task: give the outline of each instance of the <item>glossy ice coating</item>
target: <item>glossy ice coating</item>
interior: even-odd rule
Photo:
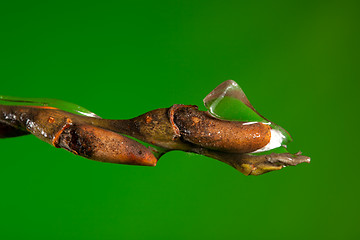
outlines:
[[[181,138],[191,143],[205,148],[228,152],[239,153],[249,153],[262,148],[267,145],[270,141],[271,134],[270,133],[271,128],[267,125],[259,122],[249,123],[251,124],[235,121],[226,121],[215,118],[206,112],[200,111],[194,106],[179,105],[175,106],[177,108],[175,111],[174,121],[179,130]]]
[[[0,105],[10,105],[31,106],[48,107],[55,108],[72,113],[84,116],[99,118],[101,118],[99,116],[83,107],[79,106],[79,105],[68,102],[62,100],[46,98],[29,98],[13,97],[0,95]]]
[[[60,147],[81,156],[98,161],[149,166],[154,166],[159,158],[168,151],[179,150],[201,154],[219,160],[228,164],[247,175],[257,175],[280,169],[284,166],[293,166],[303,162],[309,162],[310,158],[302,155],[288,153],[284,145],[292,139],[285,130],[260,115],[252,106],[239,86],[233,81],[229,80],[221,84],[210,93],[204,100],[205,105],[210,111],[200,111],[197,106],[176,104],[169,108],[156,109],[131,119],[117,120],[103,119],[78,105],[52,99],[32,99],[4,97],[0,97],[0,138],[26,135],[30,133],[56,147]]]
[[[218,86],[204,98],[204,105],[208,110],[211,115],[220,119],[234,121],[253,123],[261,122],[270,126],[272,135],[270,144],[261,149],[257,149],[256,152],[263,151],[267,151],[271,150],[275,148],[284,147],[288,143],[292,141],[291,137],[287,131],[281,127],[270,121],[257,112],[248,99],[243,91],[240,87],[234,80],[229,80],[222,83]]]

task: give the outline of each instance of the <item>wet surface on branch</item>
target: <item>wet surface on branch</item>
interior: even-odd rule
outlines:
[[[196,106],[180,105],[175,105],[169,108],[157,109],[128,120],[110,120],[77,115],[53,108],[24,106],[10,106],[0,105],[0,137],[9,137],[29,134],[30,133],[54,146],[59,147],[78,155],[94,160],[115,163],[151,166],[156,165],[158,159],[153,155],[151,149],[124,135],[127,135],[156,146],[164,148],[165,152],[173,150],[179,150],[197,153],[217,159],[230,165],[247,175],[258,175],[270,171],[280,169],[284,166],[297,164],[303,162],[308,162],[309,158],[301,156],[286,154],[255,156],[251,155],[252,152],[268,144],[271,137],[270,127],[262,123],[253,123],[221,120],[212,116],[207,112],[199,111]]]

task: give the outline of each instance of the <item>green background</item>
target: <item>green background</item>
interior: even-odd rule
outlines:
[[[168,107],[175,103],[202,105],[202,98],[221,82],[231,78],[238,82],[258,111],[290,132],[295,141],[288,147],[294,152],[301,150],[312,158],[312,162],[255,177],[247,177],[221,162],[206,157],[180,152],[167,153],[154,168],[106,164],[88,160],[54,148],[32,136],[0,140],[1,161],[0,239],[281,239],[354,239],[360,237],[359,174],[360,161],[358,152],[359,138],[359,31],[360,14],[358,1],[97,1],[11,1],[2,1],[0,5],[0,94],[14,96],[56,98],[79,104],[106,118],[130,118],[156,108]]]

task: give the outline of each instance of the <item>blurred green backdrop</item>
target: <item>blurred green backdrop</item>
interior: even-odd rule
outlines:
[[[0,140],[1,159],[0,238],[5,239],[317,239],[353,239],[360,237],[359,176],[360,159],[357,150],[359,131],[355,121],[359,115],[359,6],[358,1],[209,1],[12,1],[2,1],[0,5],[0,94],[14,96],[56,98],[79,104],[106,118],[130,118],[156,108],[168,107],[176,103],[202,105],[202,98],[222,81],[233,79],[240,84],[258,111],[290,132],[295,140],[289,147],[292,152],[300,150],[312,157],[312,162],[256,177],[246,177],[229,166],[212,159],[180,152],[172,152],[163,157],[156,168],[105,164],[77,157],[63,150],[56,149],[32,136]]]

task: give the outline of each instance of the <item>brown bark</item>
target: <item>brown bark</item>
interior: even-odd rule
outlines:
[[[273,154],[261,156],[255,156],[250,153],[268,144],[271,136],[270,126],[262,123],[247,123],[221,120],[213,117],[207,112],[199,111],[196,106],[182,105],[175,105],[169,108],[157,109],[128,120],[111,120],[82,116],[73,114],[53,108],[24,106],[10,106],[0,105],[0,136],[7,137],[30,133],[54,146],[62,148],[79,155],[93,160],[116,163],[152,166],[156,165],[157,159],[152,153],[150,149],[135,141],[121,134],[127,135],[156,146],[162,147],[166,151],[179,150],[197,153],[217,159],[230,165],[247,175],[258,175],[270,171],[280,169],[284,166],[297,164],[303,162],[309,162],[309,158],[301,155],[283,154]]]

